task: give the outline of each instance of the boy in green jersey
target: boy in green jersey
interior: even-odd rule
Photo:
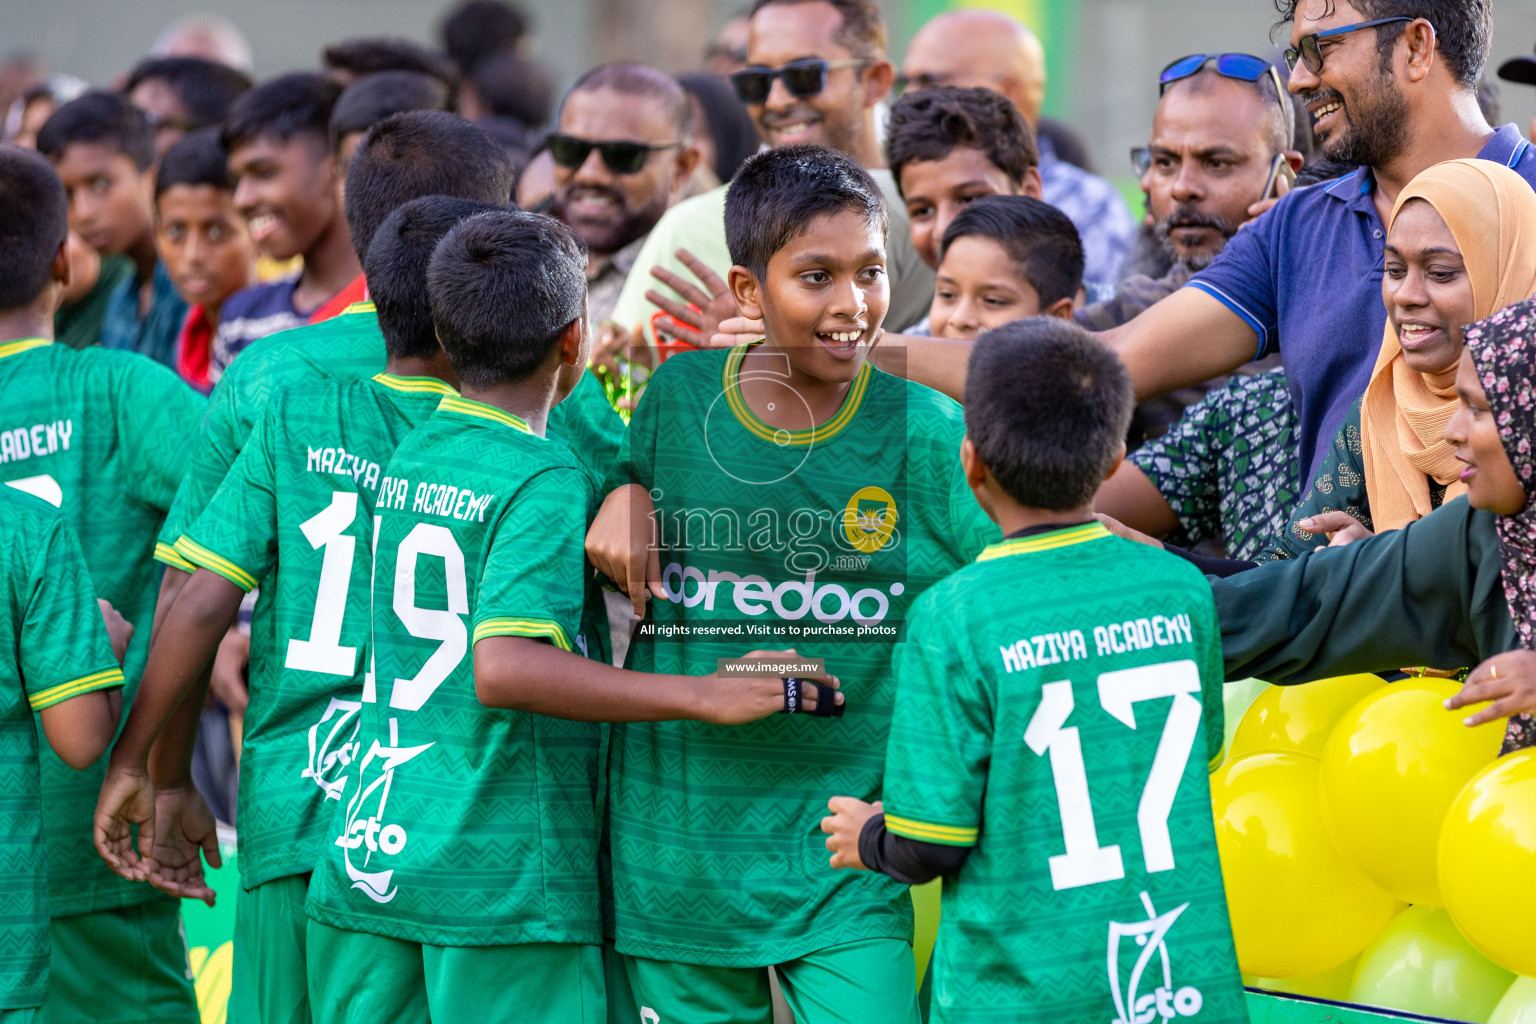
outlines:
[[[911,603],[921,592],[972,559],[999,534],[970,497],[957,457],[963,430],[960,406],[937,393],[873,369],[866,360],[886,311],[885,202],[867,172],[845,156],[818,147],[790,146],[757,155],[741,169],[727,194],[725,220],[733,261],[728,281],[742,314],[764,320],[766,339],[759,345],[677,356],[659,367],[631,422],[603,510],[587,541],[593,563],[643,606],[647,589],[654,600],[630,650],[629,667],[651,671],[704,671],[745,638],[820,655],[848,690],[849,713],[838,722],[778,718],[731,730],[694,722],[629,725],[614,729],[609,804],[617,951],[624,955],[635,1001],[621,1016],[673,1023],[768,1020],[770,964],[801,1024],[855,1020],[916,1021],[911,908],[906,888],[876,874],[857,876],[828,869],[815,823],[827,794],[850,791],[877,800],[894,691],[889,659]]]
[[[782,680],[675,676],[644,677],[607,666],[590,615],[600,609],[581,547],[593,499],[590,482],[566,444],[544,437],[551,407],[570,393],[586,366],[585,251],[566,227],[545,216],[499,211],[471,217],[448,234],[433,256],[427,278],[437,332],[462,388],[401,442],[380,480],[375,510],[371,679],[363,685],[360,736],[333,819],[333,839],[315,873],[308,901],[311,1005],[317,1021],[535,1020],[552,1024],[596,1024],[605,1012],[597,867],[599,722],[686,717],[738,723],[786,709],[790,687]],[[807,683],[805,705],[815,709],[821,691]]]
[[[164,724],[194,687],[246,592],[260,584],[265,595],[252,622],[251,697],[245,717],[238,820],[241,877],[229,1011],[231,1021],[284,1022],[308,1020],[303,901],[330,816],[327,801],[346,799],[344,768],[354,758],[369,625],[372,510],[381,475],[401,438],[432,413],[456,380],[434,333],[424,275],[433,250],[447,231],[466,216],[500,207],[435,195],[412,201],[393,213],[372,241],[366,267],[389,354],[383,373],[366,380],[299,385],[276,395],[210,505],[177,544],[177,551],[198,568],[162,622],[137,704],[115,749],[98,807],[98,847],[113,866],[132,873],[129,823],[139,822],[139,845],[155,862],[146,868],[166,891],[194,898],[212,898],[202,875],[198,846],[181,833],[155,841],[149,751]],[[161,749],[158,760],[185,758],[189,750]],[[207,853],[214,864],[218,855],[208,835]],[[167,736],[161,748],[189,739]]]
[[[131,704],[147,653],[159,571],[151,552],[181,473],[186,438],[194,432],[206,403],[168,369],[139,354],[94,347],[78,351],[51,343],[54,307],[70,276],[65,251],[67,201],[64,186],[46,160],[24,150],[0,148],[0,396],[0,482],[43,498],[60,509],[77,535],[98,596],[112,604],[137,630],[125,658],[123,704]],[[90,847],[93,814],[106,759],[76,773],[45,748],[40,757],[53,936],[52,981],[42,1017],[53,1021],[194,1021],[196,1009],[176,900],[114,875]]]
[[[0,700],[0,834],[0,862],[5,865],[5,885],[0,890],[0,1024],[32,1024],[49,988],[50,934],[39,769],[39,727],[53,753],[73,769],[88,769],[105,751],[116,728],[123,674],[103,621],[78,542],[62,513],[41,500],[11,487],[0,487]]]
[[[1133,399],[1128,376],[1113,354],[1071,323],[1034,318],[985,333],[971,353],[962,461],[977,501],[1008,536],[919,599],[896,660],[897,700],[887,753],[883,804],[836,796],[822,825],[835,868],[871,869],[913,884],[944,874],[943,915],[933,961],[930,1018],[936,1024],[1007,1021],[1095,1024],[1187,1020],[1240,1023],[1247,1020],[1214,835],[1207,772],[1222,743],[1222,651],[1209,585],[1187,562],[1110,535],[1092,514],[1092,495],[1120,462]]]

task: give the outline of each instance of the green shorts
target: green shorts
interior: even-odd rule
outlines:
[[[605,1024],[606,1008],[602,946],[570,944],[530,944],[472,947],[435,946],[333,927],[310,919],[308,927],[310,1001],[316,1024],[420,1024],[465,1021],[493,1024],[536,1021],[542,1024]]]
[[[103,1024],[198,1024],[199,1016],[178,901],[166,896],[137,906],[53,918],[49,993],[36,1019],[37,1024],[79,1024],[82,1020]]]
[[[899,939],[870,939],[826,948],[775,966],[780,986],[798,1024],[843,1024],[850,1021],[879,1021],[883,1024],[918,1024],[920,1017],[916,993],[915,965],[911,944]],[[611,1015],[613,1020],[635,1024],[772,1024],[772,1012],[767,968],[716,967],[624,956],[633,1005]]]
[[[238,893],[234,928],[232,974],[227,1014],[227,1024],[310,1024],[305,950],[307,918],[304,909],[309,880],[308,873],[275,879]]]

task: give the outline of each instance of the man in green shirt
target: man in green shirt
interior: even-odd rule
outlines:
[[[921,597],[895,663],[897,698],[887,753],[883,804],[836,796],[822,825],[836,868],[871,868],[909,884],[945,875],[944,910],[934,956],[930,1020],[938,1024],[1000,1020],[1081,1024],[1189,1017],[1238,1024],[1247,1020],[1212,823],[1207,765],[1220,751],[1223,673],[1216,615],[1203,577],[1178,559],[1114,537],[1092,517],[1093,494],[1121,460],[1132,406],[1132,385],[1116,357],[1076,326],[1039,319],[1018,321],[988,333],[971,358],[962,459],[968,484],[1007,537]]]
[[[246,592],[260,585],[264,595],[252,623],[251,698],[245,717],[238,821],[242,892],[237,910],[230,1020],[281,1023],[308,1017],[303,903],[333,801],[345,798],[343,769],[356,755],[357,714],[365,681],[373,505],[381,474],[400,440],[455,390],[453,373],[434,335],[424,277],[435,244],[459,219],[499,206],[434,196],[412,201],[391,215],[372,241],[366,267],[388,353],[384,371],[372,378],[297,385],[273,397],[251,437],[209,505],[175,547],[197,570],[159,626],[163,641],[146,669],[142,697],[116,746],[99,804],[98,825],[105,830],[103,856],[122,860],[130,820],[142,819],[154,804],[148,761],[151,745],[169,717],[193,689]],[[180,872],[189,895],[211,895],[202,881],[198,846],[161,842],[156,872]],[[161,759],[184,757],[189,751],[161,750]],[[164,747],[190,739],[177,735],[161,742]]]
[[[677,356],[660,366],[634,415],[587,546],[594,565],[632,595],[638,614],[654,598],[629,652],[629,668],[698,673],[731,654],[743,637],[819,657],[845,683],[849,712],[837,722],[775,719],[731,729],[677,722],[628,725],[614,730],[609,802],[616,938],[635,995],[629,1018],[649,1012],[668,1023],[766,1020],[770,964],[801,1024],[854,1020],[916,1021],[910,905],[906,889],[880,876],[839,873],[827,868],[815,824],[826,794],[842,792],[878,799],[894,692],[889,659],[912,603],[924,590],[971,560],[999,535],[970,497],[957,457],[962,431],[960,406],[937,393],[876,370],[865,359],[886,312],[886,203],[870,174],[850,158],[819,147],[786,146],[757,155],[739,171],[725,205],[733,294],[744,315],[765,319],[766,340],[759,345]]]
[[[43,501],[11,487],[0,487],[0,660],[0,790],[7,794],[0,806],[0,862],[6,863],[6,884],[0,892],[0,1024],[33,1024],[49,989],[50,934],[39,765],[39,731],[59,761],[79,770],[90,767],[105,751],[116,728],[123,674],[107,633],[81,549],[63,514]]]
[[[137,631],[124,663],[124,705],[131,705],[147,653],[159,571],[152,558],[153,544],[182,472],[185,442],[203,413],[204,401],[168,369],[139,354],[95,347],[78,351],[51,342],[52,317],[59,292],[69,279],[65,251],[67,201],[64,187],[48,163],[35,155],[12,149],[0,155],[0,221],[7,235],[0,256],[0,393],[7,397],[0,415],[0,482],[36,495],[60,508],[78,536],[98,596],[110,602]],[[44,750],[41,768],[53,932],[52,984],[41,1017],[47,1021],[190,1021],[196,1012],[177,902],[147,887],[115,876],[91,848],[92,817],[106,765],[104,759],[77,773]]]
[[[594,492],[570,447],[545,435],[550,411],[582,379],[590,341],[585,310],[585,252],[568,229],[548,217],[505,211],[472,216],[449,233],[434,253],[427,276],[437,332],[462,388],[401,442],[379,480],[374,518],[372,660],[361,694],[361,727],[308,902],[311,994],[317,1021],[535,1020],[552,1024],[599,1024],[605,1013],[598,869],[599,721],[695,716],[715,721],[746,721],[783,708],[787,689],[779,680],[637,676],[606,665],[591,574],[581,550]]]

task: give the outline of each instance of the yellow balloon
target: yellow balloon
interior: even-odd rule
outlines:
[[[1378,675],[1358,674],[1327,679],[1299,685],[1267,687],[1246,711],[1237,727],[1230,744],[1230,756],[1261,750],[1291,750],[1319,756],[1337,720],[1362,698],[1387,685]]]
[[[1536,978],[1528,977],[1518,977],[1503,996],[1490,1017],[1488,1024],[1536,1024]]]
[[[1349,997],[1358,961],[1356,956],[1338,966],[1316,974],[1284,979],[1244,977],[1245,985],[1271,992],[1345,1002]]]
[[[1438,849],[1439,884],[1452,919],[1473,946],[1495,963],[1520,975],[1536,976],[1536,839],[1536,749],[1528,749],[1500,759],[1473,778],[1460,793],[1446,815]]]
[[[1323,816],[1338,847],[1350,861],[1396,898],[1418,905],[1444,906],[1437,878],[1436,853],[1441,824],[1450,805],[1465,784],[1497,756],[1506,727],[1501,721],[1470,729],[1462,724],[1467,711],[1445,711],[1443,701],[1461,687],[1453,681],[1425,678],[1391,684],[1361,700],[1341,717],[1320,755]]]
[[[1396,917],[1361,955],[1348,1001],[1365,1006],[1383,1007],[1452,1021],[1486,1022],[1516,977],[1477,952],[1456,928],[1445,909],[1412,905]]]
[[[1324,826],[1318,800],[1318,759],[1292,752],[1254,752],[1227,761],[1210,777],[1218,845],[1239,965],[1244,973],[1273,979],[1311,975],[1342,965],[1363,950],[1399,909],[1399,905],[1340,855]]]

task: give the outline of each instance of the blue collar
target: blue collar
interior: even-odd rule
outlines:
[[[1499,163],[1514,169],[1526,156],[1532,145],[1522,137],[1518,128],[1512,123],[1498,128],[1479,152],[1477,158]],[[1356,209],[1375,208],[1372,198],[1375,188],[1375,179],[1369,168],[1361,167],[1336,181],[1324,190],[1326,194]]]

